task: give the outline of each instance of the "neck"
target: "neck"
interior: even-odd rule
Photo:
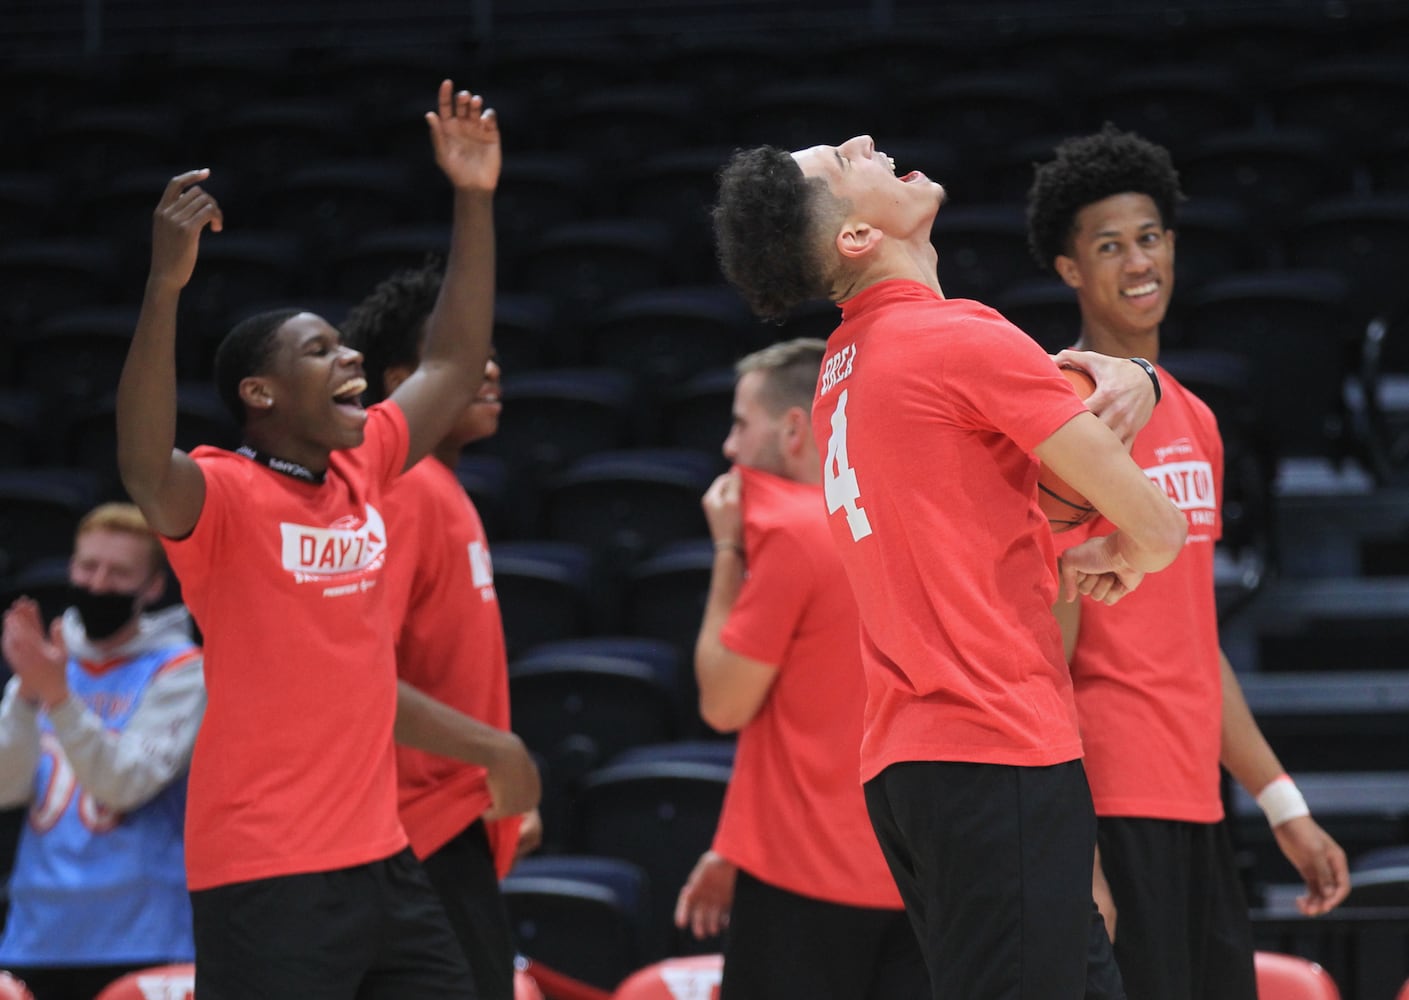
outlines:
[[[431,457],[453,471],[457,465],[464,446],[454,440],[444,440],[432,450]]]
[[[1152,362],[1157,362],[1159,351],[1159,326],[1138,330],[1120,330],[1091,323],[1084,316],[1076,348],[1116,357],[1142,357]]]
[[[259,453],[304,467],[316,476],[320,476],[326,472],[329,466],[330,451],[323,447],[296,440],[286,436],[268,433],[257,427],[246,426],[243,443]]]
[[[943,298],[943,293],[937,273],[937,252],[927,238],[911,243],[893,243],[883,246],[873,261],[862,267],[839,289],[838,302],[843,302],[870,287],[883,281],[900,279],[915,281],[928,287]]]
[[[808,449],[794,459],[788,461],[785,473],[786,478],[808,485],[818,485],[822,483],[822,465],[820,455],[815,447]]]

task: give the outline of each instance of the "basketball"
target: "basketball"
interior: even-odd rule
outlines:
[[[1048,467],[1044,466],[1040,470],[1038,482],[1038,504],[1054,532],[1064,531],[1083,523],[1095,514],[1095,508],[1081,495],[1069,486]],[[1095,383],[1085,371],[1075,368],[1063,367],[1059,369],[1082,399],[1087,398],[1095,389]]]

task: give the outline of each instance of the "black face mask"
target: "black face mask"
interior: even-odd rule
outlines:
[[[137,593],[97,593],[72,583],[68,587],[68,602],[77,610],[88,638],[93,641],[102,641],[113,635],[137,615]]]

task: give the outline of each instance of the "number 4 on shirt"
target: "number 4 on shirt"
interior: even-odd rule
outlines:
[[[854,541],[859,541],[873,532],[866,512],[858,504],[860,491],[855,470],[849,466],[846,441],[847,429],[846,406],[849,390],[843,390],[838,397],[836,408],[831,418],[831,431],[824,467],[824,494],[829,514],[843,509]]]

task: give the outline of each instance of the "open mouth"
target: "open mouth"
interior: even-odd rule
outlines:
[[[1159,287],[1158,283],[1154,281],[1150,281],[1143,284],[1131,287],[1122,291],[1123,297],[1134,298],[1153,294],[1157,292]]]
[[[344,382],[334,392],[332,397],[334,402],[340,406],[352,406],[361,409],[361,394],[367,389],[367,383],[364,377],[353,377]]]

